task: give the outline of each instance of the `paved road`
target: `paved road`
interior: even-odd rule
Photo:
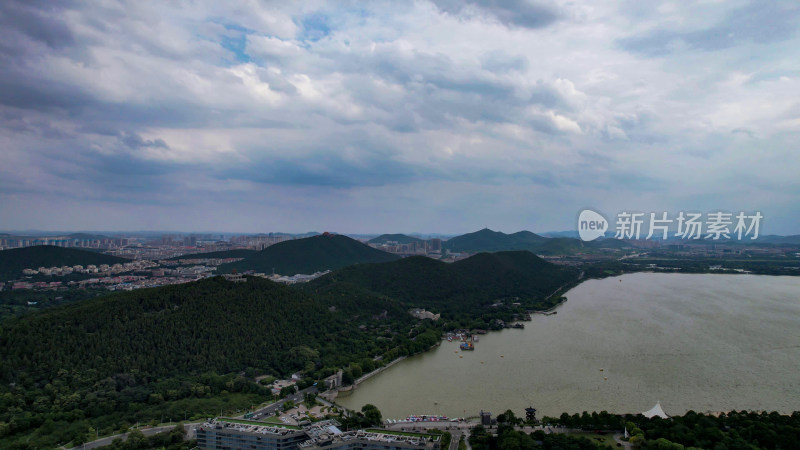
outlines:
[[[274,415],[277,410],[281,409],[283,405],[286,401],[291,400],[296,404],[298,404],[302,402],[306,393],[312,393],[317,394],[319,391],[316,386],[311,386],[265,407],[254,412],[254,416],[258,416],[257,419],[261,419],[266,416],[270,415]],[[243,419],[243,415],[237,417]]]
[[[452,436],[451,441],[449,446],[449,450],[458,450],[459,443],[462,435],[462,431],[450,431],[450,432]]]
[[[616,442],[626,449],[632,449],[633,445],[629,442],[622,440],[623,438],[623,434],[619,433],[618,433],[613,436],[613,437],[615,441]]]
[[[129,433],[125,433],[103,438],[75,447],[70,450],[89,450],[104,446],[111,445],[112,441],[117,438],[121,438],[123,441],[127,440]],[[149,436],[174,429],[175,425],[167,425],[163,426],[148,428],[144,428],[140,430],[145,436]],[[183,425],[187,433],[185,438],[190,439],[194,438],[194,427],[202,423],[200,422],[196,423],[188,423]]]

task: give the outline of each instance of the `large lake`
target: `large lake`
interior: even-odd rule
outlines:
[[[691,409],[699,412],[747,409],[789,412],[800,409],[800,278],[746,275],[704,275],[640,273],[584,282],[567,293],[568,299],[553,316],[534,315],[524,330],[510,329],[481,336],[473,352],[459,352],[458,343],[445,341],[434,350],[407,359],[361,384],[353,393],[336,400],[347,408],[359,408],[366,403],[376,404],[386,418],[403,418],[410,414],[443,414],[453,417],[473,416],[482,408],[496,414],[510,408],[519,414],[531,404],[543,415],[605,410],[618,413],[636,413],[648,410],[659,400],[667,414],[681,414]]]

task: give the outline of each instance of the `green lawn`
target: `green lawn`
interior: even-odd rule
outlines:
[[[589,432],[578,432],[574,433],[569,433],[570,436],[578,436],[587,438],[593,442],[600,445],[608,445],[612,447],[616,447],[616,442],[613,437],[614,433],[608,433],[604,435],[600,435],[595,433]]]
[[[278,416],[270,415],[261,420],[263,422],[275,424],[285,425],[280,419]]]
[[[267,426],[278,426],[278,427],[296,430],[300,430],[301,427],[280,423],[249,420],[241,419],[223,418],[219,418],[216,420],[223,422],[233,423],[246,425]]]

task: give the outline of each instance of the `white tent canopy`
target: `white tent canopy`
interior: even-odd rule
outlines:
[[[657,416],[666,419],[670,417],[663,411],[659,401],[654,407],[647,411],[642,413],[643,416],[650,418]]]

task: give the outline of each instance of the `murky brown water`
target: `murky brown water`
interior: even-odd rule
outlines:
[[[776,410],[784,413],[800,409],[800,278],[744,275],[639,274],[584,282],[567,293],[568,300],[553,317],[534,315],[524,330],[511,329],[482,336],[473,352],[459,352],[457,343],[444,341],[438,349],[408,359],[361,384],[352,394],[337,401],[344,406],[357,409],[366,403],[376,404],[386,418],[401,418],[411,414],[443,414],[453,417],[476,415],[480,408],[497,413],[509,408],[519,413],[530,404],[547,416],[584,411],[643,412],[659,401],[668,414],[681,414],[690,409],[701,412],[737,409]]]

